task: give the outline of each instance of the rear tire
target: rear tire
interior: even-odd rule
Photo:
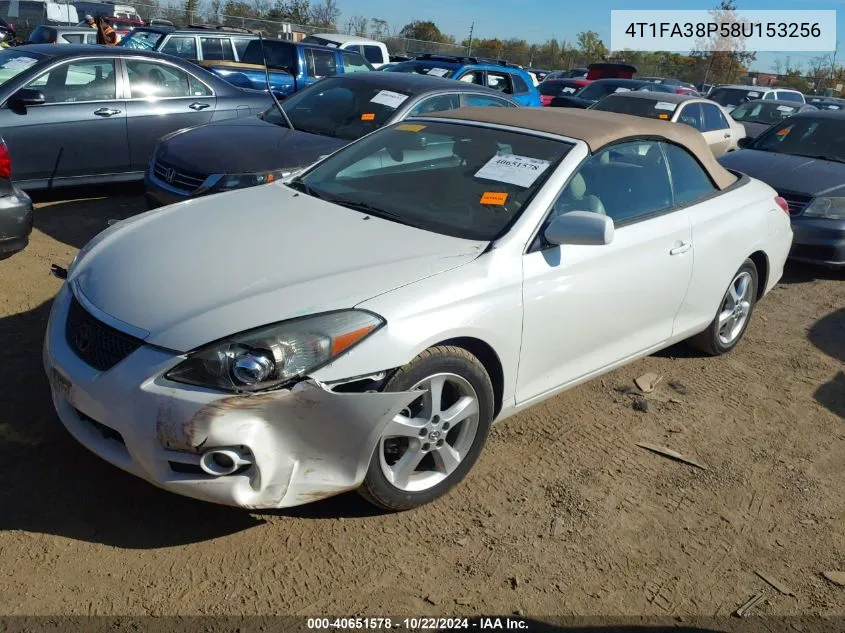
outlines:
[[[714,356],[725,354],[733,349],[742,338],[749,324],[756,302],[758,282],[758,274],[756,266],[751,259],[747,259],[733,277],[722,299],[715,317],[706,330],[688,340],[691,346],[707,354]]]
[[[453,346],[438,346],[426,350],[394,374],[382,389],[387,392],[421,389],[422,395],[391,421],[379,439],[359,493],[370,502],[384,509],[395,511],[409,509],[423,505],[446,494],[465,477],[478,458],[488,437],[494,414],[494,392],[490,378],[481,362],[466,350]]]

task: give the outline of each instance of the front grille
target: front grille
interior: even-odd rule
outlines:
[[[778,194],[786,200],[788,207],[790,216],[796,216],[801,214],[809,203],[812,198],[808,196],[804,196],[790,193],[780,193]]]
[[[100,371],[107,371],[140,347],[143,341],[119,331],[97,320],[86,311],[74,297],[70,304],[66,326],[66,339],[69,345],[76,355],[92,367]]]
[[[167,183],[172,186],[189,192],[195,190],[206,180],[207,176],[199,173],[176,168],[165,162],[156,160],[153,165],[153,170],[155,177]]]
[[[793,244],[789,253],[790,257],[823,262],[830,261],[836,261],[838,254],[836,247],[809,245]]]

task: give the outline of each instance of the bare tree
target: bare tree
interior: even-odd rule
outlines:
[[[318,27],[328,29],[336,29],[337,23],[340,17],[340,10],[337,6],[336,0],[324,0],[322,4],[318,4],[311,7],[310,14],[312,24]]]
[[[387,21],[382,19],[372,18],[369,20],[370,26],[370,38],[378,40],[389,38],[389,27]]]
[[[780,76],[782,73],[783,67],[783,63],[781,59],[780,58],[776,58],[773,63],[773,67],[776,75]]]
[[[357,15],[350,18],[347,24],[347,33],[357,35],[362,37],[367,35],[367,28],[369,21],[369,19],[363,16]]]

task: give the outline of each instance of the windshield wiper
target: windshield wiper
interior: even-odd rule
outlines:
[[[338,199],[333,199],[329,202],[376,217],[393,221],[410,226],[420,227],[419,225],[410,221],[402,215],[377,207],[365,202],[355,201],[350,201]]]
[[[287,183],[288,187],[306,194],[312,197],[319,199],[326,199],[322,195],[318,193],[312,188],[305,184],[302,180],[294,179]]]

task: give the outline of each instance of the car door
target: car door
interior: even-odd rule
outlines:
[[[703,131],[702,111],[699,103],[688,103],[681,106],[674,119],[675,121],[692,127],[700,132]]]
[[[205,61],[235,61],[235,53],[231,38],[227,37],[212,36],[208,37],[200,37],[201,59]]]
[[[681,338],[699,331],[712,321],[727,285],[739,264],[746,255],[747,243],[757,221],[756,215],[752,226],[745,227],[743,210],[727,202],[728,193],[721,193],[695,157],[682,147],[666,143],[664,149],[670,171],[676,205],[686,208],[689,215],[694,246],[693,270],[689,289],[673,326],[673,337]]]
[[[158,50],[162,53],[190,60],[198,60],[202,59],[199,55],[197,45],[197,38],[192,35],[167,35],[164,42]]]
[[[537,237],[523,257],[523,331],[516,391],[517,403],[525,403],[552,390],[586,378],[620,362],[660,347],[672,334],[675,317],[684,300],[693,270],[691,232],[687,210],[674,208],[667,165],[659,141],[643,140],[623,143],[599,151],[581,165],[559,195]],[[557,246],[546,244],[541,236],[546,224],[559,214],[575,211],[586,211],[608,215],[616,223],[612,243],[602,246],[571,245]]]
[[[699,106],[701,106],[703,118],[703,135],[715,157],[723,155],[731,146],[735,146],[738,139],[734,138],[734,133],[726,118],[715,104],[703,103]]]
[[[101,57],[75,60],[56,65],[32,80],[25,87],[40,91],[45,97],[45,104],[14,109],[7,106],[0,110],[0,129],[10,149],[15,166],[16,181],[70,178],[120,173],[129,170],[129,153],[126,138],[126,103],[118,97],[120,88],[119,76],[114,58]]]
[[[145,170],[157,141],[160,137],[177,130],[200,125],[210,122],[216,110],[216,98],[212,89],[193,75],[174,64],[142,57],[125,57],[123,61],[127,85],[127,123],[132,170]]]

